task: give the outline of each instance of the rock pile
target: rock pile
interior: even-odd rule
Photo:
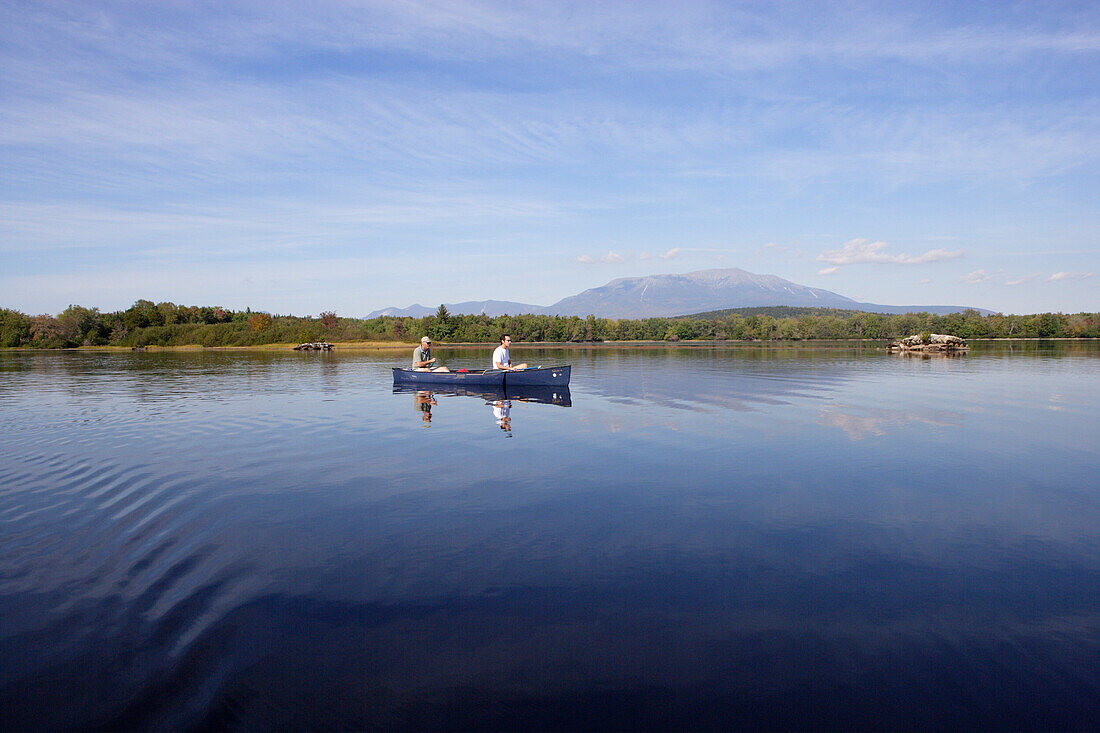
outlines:
[[[915,352],[930,353],[967,351],[969,347],[966,341],[958,336],[942,334],[924,334],[909,336],[893,342],[887,347],[890,352]]]
[[[309,343],[303,343],[294,347],[294,350],[303,351],[330,351],[334,349],[334,345],[332,343],[322,342],[313,342]]]

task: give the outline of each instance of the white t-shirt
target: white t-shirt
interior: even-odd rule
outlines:
[[[493,353],[492,360],[490,367],[491,369],[496,368],[495,364],[501,364],[507,367],[510,363],[510,359],[509,350],[502,345],[502,346],[497,347]]]

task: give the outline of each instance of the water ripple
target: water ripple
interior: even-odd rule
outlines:
[[[49,729],[439,727],[441,721],[531,728],[529,714],[549,707],[581,711],[592,726],[683,721],[653,711],[674,699],[695,705],[696,721],[718,723],[715,700],[760,713],[755,727],[806,727],[786,706],[836,700],[833,725],[854,709],[868,728],[894,727],[916,708],[944,712],[943,699],[995,700],[964,720],[974,722],[1006,705],[1030,727],[1078,728],[1100,693],[1095,627],[1100,565],[1095,539],[1100,500],[1088,479],[1100,470],[1095,444],[1100,358],[995,355],[946,361],[893,359],[872,349],[659,349],[645,350],[530,350],[537,360],[575,364],[571,408],[515,402],[508,441],[483,399],[439,399],[429,431],[414,399],[390,392],[391,353],[320,357],[276,353],[0,354],[0,702],[7,727]],[[881,679],[894,679],[892,697],[881,694]],[[473,350],[451,361],[487,359]],[[1003,710],[994,727],[1012,727]]]

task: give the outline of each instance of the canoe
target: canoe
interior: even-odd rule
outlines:
[[[488,402],[494,402],[502,400],[514,400],[571,407],[570,387],[566,386],[520,386],[502,387],[471,385],[449,385],[443,384],[423,385],[395,384],[392,391],[396,394],[411,394],[429,391],[433,396],[442,395],[468,396],[482,399]]]
[[[570,365],[531,368],[520,371],[507,371],[504,384],[506,388],[525,386],[565,386],[569,384],[571,369]]]
[[[476,370],[441,372],[419,371],[409,368],[396,367],[392,369],[394,384],[413,385],[466,385],[489,386],[504,388],[510,386],[564,386],[569,384],[571,365],[532,368],[520,371],[486,370]]]
[[[497,370],[479,370],[440,372],[419,371],[409,368],[393,368],[393,384],[424,385],[463,385],[494,386],[503,389],[505,372]]]

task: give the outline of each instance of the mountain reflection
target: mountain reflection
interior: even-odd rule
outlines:
[[[812,361],[793,362],[789,361],[767,362],[742,359],[726,354],[711,357],[692,353],[690,361],[679,355],[667,361],[650,357],[633,368],[631,364],[615,364],[615,370],[600,374],[597,383],[585,386],[610,401],[628,405],[644,404],[684,410],[751,412],[766,406],[784,405],[803,399],[826,399],[841,386],[860,375],[857,369],[850,373],[827,369]],[[693,368],[684,369],[686,363]]]

